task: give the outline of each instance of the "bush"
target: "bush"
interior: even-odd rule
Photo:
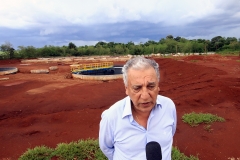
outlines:
[[[201,123],[205,123],[206,124],[218,121],[219,122],[224,122],[225,120],[225,119],[216,115],[213,115],[209,113],[203,114],[205,113],[200,113],[198,114],[194,112],[188,114],[184,114],[182,117],[183,122],[187,123],[191,126],[194,127],[192,126],[197,126]]]
[[[18,159],[21,160],[50,160],[53,155],[53,151],[55,150],[45,146],[38,146],[33,149],[29,149]]]
[[[66,143],[62,143],[58,144],[56,148],[54,149],[49,148],[45,146],[38,146],[32,149],[28,149],[24,154],[20,156],[19,160],[50,160],[53,158],[61,160],[107,160],[107,159],[100,149],[99,146],[98,140],[89,139],[87,140],[80,140],[77,142],[72,142],[68,144]],[[172,160],[198,160],[198,158],[193,156],[188,157],[181,153],[177,147],[173,147],[172,150]]]
[[[56,158],[60,160],[86,160],[84,159],[92,160],[96,160],[94,159],[101,160],[108,160],[105,156],[101,151],[97,140],[90,139],[86,140],[79,140],[78,142],[64,143],[59,143],[55,149],[53,149],[43,146],[38,146],[32,149],[28,149],[22,156],[20,156],[19,160],[51,160],[52,157]]]
[[[185,156],[184,154],[180,152],[180,151],[177,147],[173,147],[172,150],[172,160],[199,160],[198,157],[197,157],[190,155],[190,157]]]

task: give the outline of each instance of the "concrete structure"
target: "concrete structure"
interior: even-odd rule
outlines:
[[[18,72],[18,68],[14,67],[3,67],[5,68],[0,68],[0,75],[4,75],[11,74]]]
[[[49,73],[49,70],[47,69],[39,69],[35,70],[30,70],[31,73],[38,74],[42,74],[45,73],[43,74]]]
[[[76,74],[72,74],[72,77],[75,78],[79,78],[85,80],[100,80],[104,81],[118,79],[122,79],[123,77],[121,70],[122,70],[122,67],[119,67],[115,66],[114,69],[115,73],[114,71],[115,74],[111,75],[88,75]]]
[[[104,81],[118,79],[122,79],[123,75],[122,77],[122,74],[112,75],[86,75],[76,74],[72,74],[72,77],[75,78],[79,78],[85,80],[100,80]]]

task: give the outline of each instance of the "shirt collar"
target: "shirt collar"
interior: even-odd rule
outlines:
[[[132,115],[131,106],[131,101],[129,96],[128,95],[125,99],[125,104],[123,114],[122,113],[122,118],[126,117],[124,116]]]
[[[131,105],[131,101],[129,96],[128,95],[125,99],[125,104],[122,116],[123,119],[125,116],[132,115]],[[160,101],[157,97],[156,103],[156,107],[161,107],[162,109],[162,106]],[[154,111],[154,108],[153,109]]]

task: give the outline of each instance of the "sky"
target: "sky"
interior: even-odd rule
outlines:
[[[123,43],[134,42],[135,44],[144,43],[150,40],[158,42],[161,38],[165,38],[169,35],[175,37],[179,36],[188,39],[211,39],[216,36],[240,38],[240,0],[1,0],[0,9],[0,45],[4,44],[9,41],[16,50],[20,46],[25,46],[43,47],[46,45],[60,46],[67,45],[71,42],[77,46],[94,45],[100,41],[107,42]]]

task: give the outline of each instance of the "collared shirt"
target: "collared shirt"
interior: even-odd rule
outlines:
[[[135,121],[132,114],[130,97],[127,97],[117,102],[108,109],[103,112],[101,118],[99,136],[99,144],[102,151],[109,160],[146,160],[146,155],[145,148],[147,143],[151,141],[155,141],[159,143],[161,147],[162,155],[162,160],[171,160],[171,152],[174,133],[175,135],[177,120],[176,115],[176,111],[175,106],[172,100],[166,97],[158,95],[157,98],[155,107],[152,110],[148,119],[147,125],[146,129]]]

